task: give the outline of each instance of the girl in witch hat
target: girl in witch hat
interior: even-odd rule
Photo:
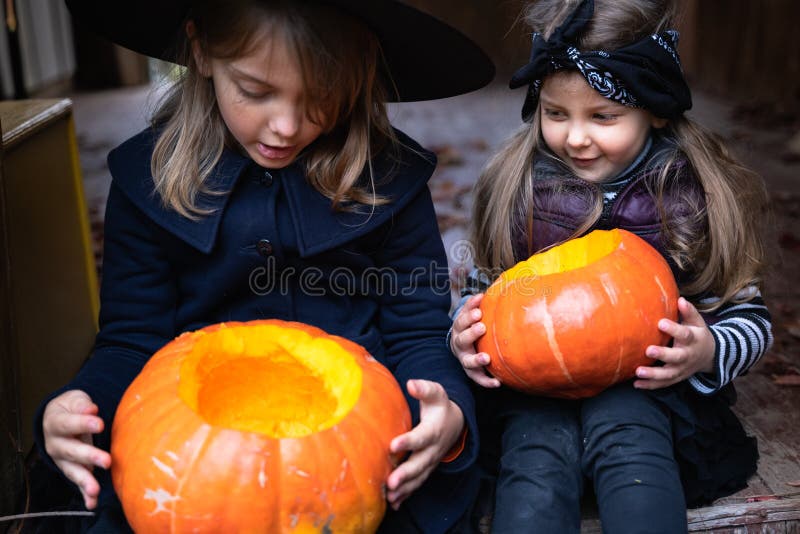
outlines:
[[[531,5],[526,18],[534,32],[530,61],[512,77],[511,88],[528,86],[522,113],[525,124],[488,164],[476,187],[472,236],[478,267],[465,293],[481,293],[492,277],[532,254],[595,229],[623,228],[638,234],[661,252],[672,268],[683,296],[678,300],[679,322],[662,319],[657,326],[674,339],[669,346],[648,346],[646,353],[656,365],[637,368],[637,378],[580,401],[528,396],[508,390],[486,372],[489,355],[476,352],[474,343],[487,329],[481,321],[480,295],[468,297],[455,320],[449,345],[470,377],[484,387],[492,428],[482,433],[484,443],[497,434],[497,482],[493,532],[579,532],[580,502],[586,480],[594,487],[604,532],[684,532],[687,528],[685,506],[702,504],[743,487],[755,468],[757,455],[754,440],[747,437],[729,407],[733,397],[732,380],[747,371],[767,350],[772,340],[770,316],[759,293],[764,256],[756,225],[767,200],[761,179],[735,161],[719,140],[684,115],[692,103],[677,52],[678,33],[671,29],[674,2],[667,0],[539,0]]]
[[[414,429],[393,439],[391,449],[405,457],[385,481],[389,512],[380,527],[380,532],[457,532],[476,491],[477,434],[473,398],[465,375],[442,342],[449,327],[448,270],[427,183],[435,167],[435,156],[388,123],[385,102],[444,98],[480,88],[492,79],[495,68],[479,48],[455,29],[424,13],[393,0],[226,0],[136,1],[67,0],[77,23],[135,51],[183,64],[186,68],[147,128],[112,151],[108,160],[113,179],[107,205],[100,325],[94,353],[71,382],[45,400],[34,422],[40,453],[78,487],[87,508],[98,512],[84,527],[100,532],[129,530],[110,482],[110,427],[119,398],[153,353],[181,333],[214,323],[269,318],[301,321],[359,343],[390,369],[403,388],[412,409]],[[354,285],[341,284],[341,273],[349,273]],[[365,276],[376,268],[382,277]]]

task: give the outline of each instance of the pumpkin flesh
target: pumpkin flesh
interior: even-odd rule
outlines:
[[[275,321],[258,321],[214,326],[181,336],[154,355],[122,398],[112,429],[112,477],[129,523],[136,532],[374,532],[385,511],[383,485],[396,460],[388,452],[389,441],[410,428],[410,415],[404,398],[392,375],[356,344],[305,325]]]
[[[616,383],[634,376],[636,367],[654,363],[644,355],[646,347],[651,344],[664,345],[670,338],[658,330],[656,322],[663,317],[677,319],[677,288],[668,265],[658,252],[640,238],[624,230],[598,231],[550,249],[516,265],[501,275],[487,291],[481,305],[487,332],[478,342],[478,350],[489,353],[491,361],[487,369],[505,385],[528,393],[565,398],[581,398],[591,396]]]

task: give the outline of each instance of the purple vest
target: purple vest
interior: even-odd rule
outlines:
[[[549,246],[565,241],[580,226],[595,205],[595,198],[603,193],[599,186],[583,180],[547,162],[534,171],[533,190],[534,200],[532,222],[522,215],[515,221],[513,246],[516,261],[520,261]],[[679,272],[667,252],[661,217],[654,196],[648,188],[659,171],[659,165],[653,165],[652,161],[640,165],[631,172],[632,178],[605,208],[601,217],[589,230],[620,228],[633,232],[644,239],[666,258],[678,281],[685,280],[689,273]],[[686,159],[676,162],[673,175],[664,197],[663,209],[668,224],[691,224],[703,232],[706,226],[704,191],[692,172]]]

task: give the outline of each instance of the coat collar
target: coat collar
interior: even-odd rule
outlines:
[[[367,233],[387,221],[414,198],[426,184],[435,169],[436,157],[400,131],[395,131],[402,145],[399,161],[389,161],[389,157],[377,158],[373,164],[378,181],[388,171],[393,170],[392,179],[378,184],[375,192],[392,200],[388,203],[371,209],[363,208],[355,212],[336,212],[331,209],[331,201],[312,187],[307,181],[300,165],[296,163],[279,171],[297,236],[300,255],[305,257],[331,249]],[[196,220],[191,220],[164,206],[154,190],[150,162],[157,134],[151,129],[146,129],[110,152],[108,163],[114,182],[141,211],[162,228],[203,253],[209,253],[214,247],[220,223],[230,195],[225,194],[232,190],[239,178],[253,162],[248,158],[228,149],[224,151],[207,184],[211,190],[222,194],[200,194],[198,205],[211,213]]]

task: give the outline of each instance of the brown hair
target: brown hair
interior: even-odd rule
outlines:
[[[374,206],[387,201],[375,194],[372,173],[368,184],[359,183],[359,178],[375,153],[386,148],[395,149],[398,143],[386,114],[387,91],[377,72],[381,57],[379,42],[372,31],[355,19],[335,9],[312,3],[277,0],[205,0],[189,15],[195,26],[195,38],[204,56],[222,59],[235,58],[250,52],[264,32],[284,40],[296,57],[306,90],[306,112],[310,120],[323,127],[323,132],[304,157],[307,180],[321,193],[330,198],[335,209],[347,209],[352,202]],[[204,185],[226,146],[235,147],[236,142],[229,134],[217,106],[212,80],[201,75],[187,39],[179,54],[187,66],[179,80],[172,86],[152,119],[153,125],[162,129],[154,150],[151,167],[156,189],[165,204],[185,216],[193,218],[207,213],[195,204],[199,192],[213,193]]]
[[[722,300],[705,308],[710,310],[726,301],[732,300],[739,291],[752,284],[760,285],[764,261],[764,252],[758,232],[759,217],[766,205],[766,192],[760,177],[736,161],[716,135],[683,116],[669,121],[664,130],[675,143],[675,150],[661,164],[649,186],[662,217],[662,230],[667,242],[668,252],[678,267],[693,274],[680,290],[685,294],[694,295],[710,290]],[[472,224],[470,236],[476,250],[475,265],[488,273],[497,273],[512,266],[515,261],[512,242],[514,221],[532,221],[533,155],[548,152],[541,137],[538,107],[531,121],[504,143],[482,172],[475,189]],[[672,25],[676,12],[675,3],[669,0],[595,0],[595,12],[578,43],[579,48],[585,50],[613,50],[647,35],[663,31]],[[705,224],[682,224],[666,216],[662,200],[666,192],[676,193],[672,183],[680,159],[687,160],[705,193]],[[547,38],[577,6],[580,0],[538,0],[526,9],[525,20],[531,29]],[[602,197],[597,195],[595,206],[571,237],[582,235],[595,224],[602,211]],[[684,195],[678,190],[681,201],[694,202],[688,192]]]

